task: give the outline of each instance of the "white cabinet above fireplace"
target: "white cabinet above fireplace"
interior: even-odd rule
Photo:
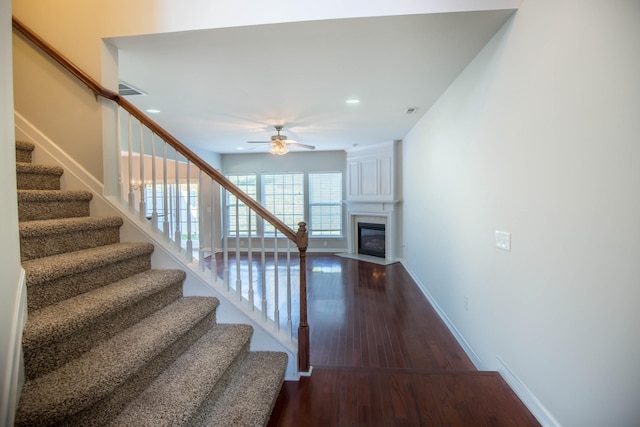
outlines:
[[[394,142],[390,142],[360,149],[352,149],[347,151],[347,188],[346,201],[387,201],[394,200],[395,186],[395,169]]]

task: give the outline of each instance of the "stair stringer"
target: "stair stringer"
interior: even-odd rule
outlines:
[[[153,232],[148,224],[141,224],[139,218],[119,203],[115,197],[103,195],[103,184],[67,154],[56,144],[19,113],[15,112],[16,139],[34,143],[38,148],[34,153],[34,162],[56,165],[64,168],[65,172],[61,178],[61,185],[68,190],[83,190],[92,192],[94,196],[90,203],[90,211],[97,216],[121,216],[124,222],[120,230],[121,242],[151,242],[155,247],[152,257],[152,269],[180,269],[186,272],[183,290],[184,296],[216,296],[221,302],[216,311],[217,323],[243,323],[251,325],[254,329],[250,345],[250,351],[279,351],[287,353],[288,359],[285,381],[298,381],[300,376],[297,366],[297,344],[288,341],[285,333],[274,328],[272,322],[265,324],[258,312],[250,310],[246,304],[228,296],[222,286],[211,284],[203,273],[198,271],[195,265],[186,262],[184,252],[179,252],[172,243],[157,238],[162,236]]]

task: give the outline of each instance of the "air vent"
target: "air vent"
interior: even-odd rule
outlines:
[[[406,109],[406,114],[414,114],[418,111],[419,107],[410,107]]]
[[[128,84],[123,82],[119,82],[118,91],[119,95],[125,96],[142,95],[147,95],[146,93]]]

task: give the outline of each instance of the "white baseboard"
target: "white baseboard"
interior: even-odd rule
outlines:
[[[560,424],[549,412],[536,397],[514,373],[502,359],[497,358],[498,363],[500,366],[498,372],[533,415],[544,427],[560,427]]]
[[[3,377],[5,380],[2,386],[2,399],[0,399],[0,425],[7,426],[12,426],[14,423],[15,413],[24,381],[24,367],[22,355],[22,340],[23,332],[27,319],[26,281],[25,271],[21,268],[18,286],[18,291],[13,306],[15,310],[13,315],[9,340],[9,347],[7,352],[8,358]]]
[[[450,331],[454,336],[472,362],[477,370],[486,370],[486,366],[481,360],[464,337],[451,321],[430,293],[404,261],[405,260],[399,260],[405,269],[416,283],[429,302]]]

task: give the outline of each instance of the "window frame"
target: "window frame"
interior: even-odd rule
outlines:
[[[342,201],[344,197],[344,172],[339,170],[332,171],[278,172],[244,173],[240,172],[226,173],[225,176],[257,202],[263,206],[295,231],[298,229],[298,222],[303,221],[307,222],[308,238],[313,239],[345,239],[344,208]],[[296,204],[298,211],[286,215],[297,215],[300,219],[294,219],[295,225],[291,220],[283,219],[279,213],[274,211],[266,201],[265,186],[269,176],[290,176],[294,179],[301,179],[301,183],[296,183],[301,193],[294,196],[301,197],[302,202]],[[333,202],[311,203],[311,175],[332,175],[336,174],[340,176],[340,199]],[[337,207],[340,213],[339,224],[339,234],[329,235],[314,234],[313,221],[311,214],[312,208],[319,206],[326,206]],[[236,198],[229,192],[225,190],[224,201],[224,213],[223,217],[224,223],[223,232],[225,236],[232,238],[238,237],[243,238],[249,238],[248,228],[239,230],[239,234],[232,227],[231,210],[235,208],[235,203],[230,201]],[[269,223],[260,219],[252,209],[250,237],[274,237],[274,228]],[[254,178],[253,186],[255,197],[247,191],[246,185],[238,184],[237,177]],[[250,209],[242,201],[238,200],[238,206]],[[247,215],[240,212],[240,216]]]
[[[261,204],[275,216],[295,231],[298,227],[298,223],[304,220],[308,216],[307,207],[307,197],[305,187],[307,173],[301,172],[266,172],[260,174],[260,186],[261,192],[260,196]],[[300,179],[300,183],[292,182],[292,185],[299,185],[299,190],[301,194],[294,194],[289,197],[301,198],[301,203],[288,204],[292,208],[292,212],[286,213],[282,213],[276,212],[275,206],[271,209],[266,199],[269,195],[266,194],[265,188],[268,184],[265,178],[270,176],[273,177],[291,177],[293,180]],[[275,233],[275,228],[267,222],[263,221],[263,233],[265,237],[272,237]],[[299,219],[293,219],[293,224],[286,216],[294,218],[299,215]],[[285,205],[283,202],[283,209]]]

